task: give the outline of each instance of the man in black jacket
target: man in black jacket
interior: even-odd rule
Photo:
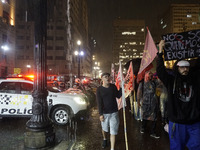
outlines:
[[[111,150],[114,150],[115,142],[115,136],[117,135],[119,126],[119,122],[118,107],[116,99],[116,97],[119,98],[122,96],[121,89],[118,91],[116,86],[114,84],[110,84],[110,74],[108,73],[103,73],[102,76],[102,82],[103,82],[102,86],[99,86],[97,90],[97,100],[100,117],[101,124],[102,128],[103,139],[102,148],[105,148],[107,145],[106,132],[110,131],[110,138],[111,146]]]
[[[159,44],[159,49],[157,67],[157,72],[158,76],[167,88],[168,92],[168,106],[169,132],[170,146],[170,150],[184,150],[186,145],[190,150],[200,150],[200,76],[200,72],[199,68],[192,71],[190,67],[190,63],[185,60],[179,60],[174,64],[173,75],[169,74],[166,70],[164,64],[162,56],[163,55],[162,51],[165,44],[164,40],[161,40]]]

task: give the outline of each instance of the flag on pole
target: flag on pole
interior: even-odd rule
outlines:
[[[122,98],[121,96],[123,107],[123,112],[124,126],[124,132],[125,138],[126,150],[128,150],[128,146],[127,133],[126,122],[125,107],[126,102],[125,99],[124,84],[124,80],[123,76],[122,71],[123,70],[120,70],[120,78],[121,82],[122,92]],[[119,65],[120,63],[120,68],[121,69],[121,62],[120,60]]]
[[[146,38],[145,43],[143,54],[143,56],[141,62],[140,67],[137,78],[137,82],[140,82],[144,77],[145,72],[149,70],[153,67],[152,62],[156,56],[157,51],[158,51],[152,37],[150,32],[148,28],[147,29],[147,34]]]
[[[123,78],[124,80],[122,72],[121,62],[120,61],[119,66],[118,75],[117,75],[115,84],[118,90],[120,89],[120,86],[123,87],[121,86],[122,82]],[[118,110],[121,110],[119,109],[123,108],[123,106],[122,97],[120,98],[116,98],[118,106]],[[123,90],[122,93],[123,95]]]
[[[115,84],[114,83],[115,75],[114,64],[112,62],[111,67],[111,78],[112,76],[111,83]]]
[[[128,69],[127,74],[125,78],[124,91],[125,89],[125,98],[129,97],[128,96],[131,92],[132,91],[134,90],[134,85],[133,87],[134,83],[134,77],[132,63],[131,61]]]
[[[120,86],[122,81],[120,77],[121,73],[122,75],[121,63],[119,66],[118,74],[117,75],[115,84],[118,90],[120,89]]]

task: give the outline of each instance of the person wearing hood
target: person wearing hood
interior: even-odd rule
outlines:
[[[163,56],[163,49],[165,44],[164,40],[160,40],[159,47],[157,63],[157,74],[160,79],[166,87],[168,92],[167,112],[169,121],[169,132],[170,146],[170,150],[184,150],[185,147],[187,147],[191,150],[200,150],[200,77],[199,75],[200,71],[199,67],[194,70],[191,69],[190,64],[187,60],[177,60],[173,68],[173,74],[169,74],[166,70],[163,59],[162,54]],[[198,58],[198,64],[200,63]]]
[[[151,131],[150,136],[154,138],[158,139],[161,137],[156,134],[156,130],[157,116],[159,108],[157,95],[156,94],[156,89],[158,85],[158,81],[154,79],[153,78],[153,73],[150,71],[146,71],[145,74],[144,79],[145,80],[140,82],[138,87],[137,94],[137,99],[138,107],[141,108],[142,121],[141,124],[140,133],[142,133],[142,134],[146,132],[145,130],[146,130],[148,122],[151,122]]]

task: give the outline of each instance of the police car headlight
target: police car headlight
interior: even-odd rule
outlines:
[[[73,99],[77,102],[75,103],[82,104],[86,104],[86,101],[80,97],[76,97]]]

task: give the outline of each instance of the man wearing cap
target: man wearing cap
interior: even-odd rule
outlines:
[[[109,132],[110,132],[110,138],[111,146],[111,150],[114,150],[115,142],[115,136],[117,135],[119,126],[119,122],[118,107],[116,99],[117,98],[115,97],[120,98],[122,94],[121,89],[118,91],[116,86],[115,85],[110,83],[110,74],[108,73],[104,73],[101,75],[102,85],[97,88],[97,94],[96,92],[97,97],[97,101],[100,117],[101,124],[102,128],[102,132],[103,138],[102,148],[104,148],[109,145],[108,144],[106,133]]]
[[[162,51],[165,44],[164,40],[161,40],[159,44],[159,48],[157,66],[157,72],[158,76],[165,85],[168,91],[168,106],[169,132],[170,146],[170,150],[184,150],[186,145],[190,150],[200,150],[200,79],[199,72],[200,74],[200,69],[198,68],[192,71],[190,67],[190,63],[185,60],[181,60],[177,61],[174,65],[173,71],[174,75],[168,74],[165,68],[162,56],[163,55]]]

